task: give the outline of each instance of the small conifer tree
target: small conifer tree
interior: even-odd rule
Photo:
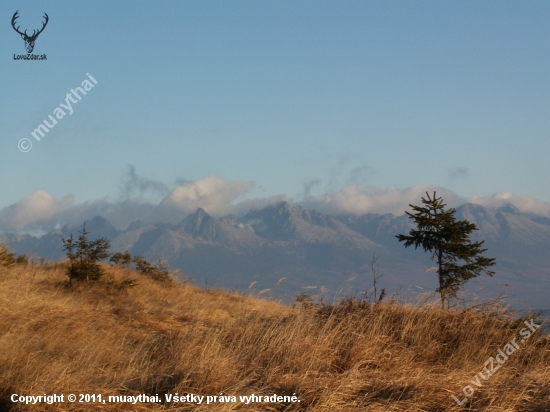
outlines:
[[[67,251],[67,256],[70,261],[70,266],[68,270],[68,275],[71,280],[82,281],[89,281],[93,282],[97,281],[102,277],[104,273],[98,262],[111,256],[109,252],[110,246],[108,239],[104,237],[94,241],[90,241],[87,237],[88,233],[84,222],[82,231],[79,231],[80,235],[77,242],[74,240],[72,234],[68,239],[61,237],[64,247],[63,251]]]
[[[426,206],[419,206],[409,205],[416,213],[405,212],[417,224],[417,229],[411,229],[408,236],[400,234],[396,236],[400,242],[404,242],[405,248],[414,245],[415,249],[420,246],[426,251],[432,252],[432,260],[437,259],[437,270],[439,281],[439,287],[436,291],[440,293],[443,308],[448,307],[450,298],[456,298],[460,287],[470,279],[478,276],[483,272],[490,276],[495,273],[487,269],[495,264],[495,259],[481,256],[487,249],[482,248],[484,241],[479,241],[472,243],[469,237],[474,230],[478,230],[477,226],[467,220],[456,221],[454,215],[456,209],[452,208],[448,210],[444,209],[446,205],[441,197],[437,198],[435,190],[432,198],[426,191],[426,198],[422,197],[422,203]]]
[[[120,266],[124,268],[129,268],[132,262],[132,257],[130,251],[123,252],[125,253],[119,252],[115,253],[110,259],[110,262],[114,264],[115,265]]]
[[[164,263],[160,259],[156,265],[153,265],[146,260],[140,256],[135,256],[132,261],[136,266],[136,271],[141,274],[146,276],[158,282],[165,283],[172,283],[172,279],[169,271]]]
[[[15,264],[28,264],[28,259],[26,255],[27,254],[16,256],[16,254],[9,249],[5,244],[0,244],[0,265],[2,266],[9,267]]]

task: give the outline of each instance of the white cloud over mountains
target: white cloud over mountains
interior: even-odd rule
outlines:
[[[252,182],[238,181],[229,181],[221,179],[215,176],[208,176],[204,178],[187,184],[180,184],[170,192],[159,204],[159,211],[164,220],[171,221],[175,219],[180,219],[184,216],[195,211],[199,207],[204,209],[209,213],[213,215],[223,215],[235,212],[232,203],[236,198],[246,193],[252,187]]]
[[[55,200],[46,190],[40,190],[24,198],[17,203],[4,208],[0,212],[0,227],[4,230],[10,230],[19,231],[31,227],[39,228],[43,225],[47,226],[50,221],[64,209],[72,205],[72,197],[68,196],[60,200]]]
[[[349,185],[338,191],[330,191],[318,196],[306,196],[301,202],[295,202],[283,195],[270,197],[249,199],[238,201],[239,197],[248,193],[252,187],[252,182],[237,180],[225,180],[215,176],[208,176],[195,181],[179,181],[173,189],[169,191],[160,202],[145,201],[140,198],[128,198],[115,202],[104,199],[76,204],[71,195],[56,200],[46,190],[40,190],[14,204],[0,210],[0,232],[43,233],[66,224],[72,227],[79,225],[85,220],[100,214],[118,228],[126,228],[132,221],[176,223],[200,207],[215,216],[230,214],[243,214],[252,209],[261,208],[280,201],[288,201],[302,206],[307,209],[315,209],[328,214],[356,214],[373,213],[401,215],[409,208],[408,204],[420,204],[420,198],[427,192],[437,191],[438,196],[442,196],[449,207],[455,207],[468,202],[475,203],[492,208],[496,208],[511,204],[521,212],[550,217],[550,203],[526,196],[519,196],[506,192],[495,193],[491,196],[464,198],[445,188],[432,186],[415,186],[404,188],[379,188],[371,186],[361,187],[355,184]],[[155,184],[151,181],[148,188]]]
[[[538,200],[536,198],[528,196],[518,196],[506,191],[493,194],[493,195],[485,197],[474,196],[468,200],[469,202],[478,204],[490,208],[499,208],[511,204],[521,213],[530,213],[542,216],[550,217],[550,203]]]
[[[416,186],[400,189],[393,187],[384,189],[371,186],[362,188],[355,184],[344,186],[344,188],[337,192],[331,191],[319,196],[309,197],[300,203],[307,209],[315,209],[328,214],[354,214],[377,213],[382,214],[391,213],[395,215],[402,215],[405,211],[410,209],[409,204],[418,204],[422,196],[425,196],[426,192],[432,194],[435,190],[438,196],[442,196],[449,207],[454,207],[466,202],[465,200],[459,197],[453,192],[444,188],[432,186]]]

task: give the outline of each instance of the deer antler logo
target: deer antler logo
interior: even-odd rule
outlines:
[[[18,15],[18,11],[16,11],[12,18],[11,24],[15,31],[20,34],[25,42],[25,46],[28,53],[32,53],[34,48],[35,42],[39,34],[43,31],[47,24],[49,20],[48,14],[44,13],[45,22],[43,22],[43,26],[39,31],[34,30],[32,35],[30,36],[27,35],[27,29],[25,32],[21,32],[19,29],[20,26],[16,27],[16,20],[19,16]]]

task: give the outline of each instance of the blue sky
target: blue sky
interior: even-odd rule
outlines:
[[[139,195],[153,202],[184,202],[193,182],[204,184],[210,197],[219,192],[223,202],[285,196],[296,201],[345,193],[422,193],[410,188],[441,187],[461,199],[515,196],[519,203],[550,207],[550,53],[550,2],[464,1],[158,1],[95,1],[91,2],[3,0],[0,4],[0,168],[1,177],[0,209],[15,208],[25,199],[30,203],[61,209],[94,202],[117,203]],[[65,100],[65,95],[87,78],[89,72],[99,83],[38,143],[30,133]],[[49,23],[36,42],[34,54],[47,54],[47,61],[14,61],[13,54],[25,54],[24,42],[9,24],[16,9],[19,13],[18,25],[31,31],[40,27],[44,11],[49,14]],[[32,140],[33,150],[23,154],[16,145],[23,137]],[[180,210],[201,205],[198,200]],[[135,192],[125,191],[130,181]]]

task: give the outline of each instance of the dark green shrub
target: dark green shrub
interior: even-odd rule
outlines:
[[[172,278],[170,275],[170,273],[163,262],[159,261],[156,265],[153,265],[140,256],[133,257],[133,262],[136,266],[136,271],[141,274],[146,276],[158,282],[167,283],[172,282]]]
[[[130,251],[125,252],[118,252],[112,255],[110,259],[110,263],[121,267],[129,269],[132,263],[135,265],[135,271],[142,275],[146,276],[157,282],[165,283],[169,283],[173,281],[171,273],[160,259],[155,266],[141,256],[132,257]]]
[[[88,240],[87,235],[90,233],[86,231],[85,222],[82,231],[79,231],[80,235],[77,242],[74,240],[72,235],[66,239],[61,237],[64,247],[63,251],[67,251],[67,256],[70,261],[70,266],[68,269],[68,275],[70,280],[83,281],[89,281],[94,282],[100,280],[104,273],[99,264],[100,261],[105,259],[110,256],[109,250],[110,246],[108,239],[104,238],[93,241]]]
[[[0,265],[2,266],[9,267],[15,264],[28,264],[28,259],[26,255],[27,254],[16,256],[16,254],[7,248],[6,244],[0,244]]]
[[[126,268],[129,268],[132,261],[132,257],[130,253],[130,252],[127,251],[123,253],[119,252],[115,253],[110,259],[110,263],[119,266]]]
[[[313,308],[317,306],[312,297],[307,293],[303,291],[299,291],[296,295],[294,300],[293,307],[298,307],[306,309]]]

